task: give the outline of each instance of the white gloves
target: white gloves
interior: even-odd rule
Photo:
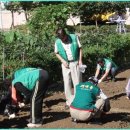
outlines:
[[[102,79],[98,80],[98,84],[99,83],[103,82],[100,80]]]
[[[15,113],[14,113],[10,115],[9,114],[9,119],[12,119],[16,117]]]
[[[82,64],[83,65],[79,65],[79,68],[80,72],[84,73],[86,68],[87,68],[87,66]]]
[[[25,106],[25,104],[23,103],[19,103],[19,107],[21,108]]]
[[[103,92],[101,88],[100,90],[100,97],[105,100],[108,98]]]

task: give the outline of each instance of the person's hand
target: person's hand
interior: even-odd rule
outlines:
[[[79,60],[78,63],[80,65],[82,65],[83,64],[81,60]]]
[[[9,119],[14,119],[16,116],[14,112],[13,114],[9,115]]]
[[[101,78],[99,81],[98,79],[98,83],[101,83],[102,82]]]
[[[62,62],[65,67],[68,68],[69,68],[69,66],[68,62],[64,61]]]
[[[21,108],[25,106],[25,104],[24,103],[20,103],[19,101],[18,106]]]

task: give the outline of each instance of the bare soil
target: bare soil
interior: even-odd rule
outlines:
[[[105,81],[99,85],[107,96],[110,98],[111,108],[110,112],[106,113],[108,114],[103,115],[101,119],[102,123],[101,125],[97,124],[83,123],[84,122],[76,123],[72,122],[71,119],[69,111],[64,109],[65,101],[65,99],[63,91],[63,86],[56,86],[49,89],[52,91],[48,91],[48,93],[45,99],[44,98],[43,115],[43,126],[40,128],[130,128],[130,100],[126,99],[125,88],[127,83],[130,76],[130,68],[119,73],[116,77],[117,77],[117,81],[115,82],[109,81]],[[26,128],[27,120],[29,117],[29,106],[24,107],[19,113],[16,118],[10,120],[2,115],[0,115],[0,128]]]

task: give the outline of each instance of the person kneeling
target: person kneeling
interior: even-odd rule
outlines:
[[[89,121],[93,118],[99,119],[100,118],[103,111],[104,106],[106,103],[104,102],[108,101],[108,99],[102,91],[97,85],[98,81],[96,78],[92,77],[86,82],[83,82],[79,83],[76,87],[76,94],[70,106],[70,113],[73,120],[74,121]],[[108,107],[109,105],[109,108],[107,109],[107,113],[110,109],[110,105],[107,104]]]

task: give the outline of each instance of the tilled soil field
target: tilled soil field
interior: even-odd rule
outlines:
[[[79,123],[75,123],[71,121],[69,110],[65,110],[64,105],[65,107],[65,99],[62,86],[57,86],[52,88],[52,91],[49,92],[44,100],[43,113],[43,126],[40,128],[130,128],[130,100],[126,99],[125,88],[127,83],[130,76],[130,68],[119,73],[116,77],[117,77],[117,81],[115,82],[109,81],[105,81],[99,85],[107,96],[110,98],[111,108],[110,112],[109,112],[101,117],[102,124],[92,124],[88,122],[86,123],[81,122]],[[2,116],[4,115],[0,115],[0,128],[26,128],[27,120],[29,117],[29,106],[25,106],[18,114],[16,118],[12,119],[7,119],[9,118]],[[61,91],[56,91],[59,90]]]

